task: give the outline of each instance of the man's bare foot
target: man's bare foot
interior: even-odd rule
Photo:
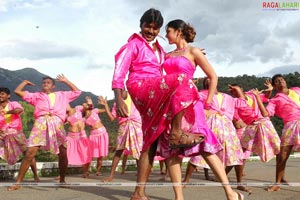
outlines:
[[[241,185],[240,185],[236,187],[238,188],[236,189],[243,191],[244,191],[250,194],[252,193],[252,190],[249,188],[245,186]]]
[[[113,177],[110,177],[110,176],[102,180],[102,182],[112,182],[113,181]]]
[[[188,183],[187,181],[183,180],[182,183],[182,188],[186,188]]]
[[[135,196],[131,196],[130,200],[150,200],[150,198],[146,196],[137,196],[133,195]]]
[[[280,189],[280,185],[276,184],[274,185],[267,188],[266,187],[266,191],[270,192],[279,191]]]
[[[40,180],[38,176],[35,176],[34,178],[34,182],[40,182]]]
[[[281,184],[284,185],[289,185],[288,181],[284,179],[281,179]]]
[[[89,172],[86,172],[82,174],[83,179],[84,178],[88,178],[89,176]]]
[[[60,176],[57,176],[53,179],[57,180],[60,180]]]
[[[7,191],[11,191],[18,190],[22,187],[18,184],[15,184],[7,188]]]
[[[60,188],[70,188],[70,185],[63,181],[64,182],[60,182],[59,185]]]
[[[103,174],[100,172],[96,172],[96,176],[101,176]]]
[[[213,177],[209,176],[205,176],[205,179],[209,181],[213,181],[216,182],[217,180]]]

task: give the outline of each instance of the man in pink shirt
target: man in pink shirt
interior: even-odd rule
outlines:
[[[34,115],[35,121],[28,140],[28,149],[22,162],[17,179],[16,183],[8,188],[8,191],[20,189],[20,185],[31,162],[39,149],[48,150],[54,154],[58,154],[59,158],[60,183],[65,183],[65,176],[68,164],[66,150],[66,143],[67,145],[66,135],[63,124],[65,122],[67,105],[78,97],[82,93],[79,89],[63,75],[58,75],[57,80],[69,86],[72,91],[62,91],[54,92],[55,86],[55,81],[50,77],[44,77],[42,84],[42,92],[35,92],[33,93],[23,90],[25,86],[30,85],[35,86],[32,82],[25,80],[16,87],[15,93],[26,101],[34,106]]]
[[[184,112],[192,109],[193,102],[198,100],[197,88],[193,84],[189,77],[184,74],[175,74],[163,76],[161,64],[164,62],[165,53],[156,38],[163,23],[163,18],[159,10],[151,8],[144,13],[140,20],[140,26],[141,30],[139,34],[135,33],[129,38],[127,43],[121,47],[115,57],[115,68],[112,83],[112,89],[114,90],[117,114],[121,117],[128,117],[128,109],[123,99],[121,94],[125,87],[125,80],[128,73],[128,78],[126,82],[127,89],[136,107],[139,111],[142,118],[143,140],[143,146],[141,156],[139,161],[137,182],[139,183],[131,200],[149,199],[145,193],[145,183],[147,182],[151,169],[156,151],[158,137],[171,126],[169,144],[172,149],[177,148],[196,145],[204,140],[203,136],[199,134],[189,133],[183,132],[181,128],[181,122],[184,115],[192,112]],[[176,197],[182,196],[182,187],[174,187]],[[178,159],[176,162],[176,168],[180,169]],[[184,96],[180,91],[186,91]],[[177,175],[170,171],[170,175]],[[193,115],[189,119],[193,119]]]
[[[295,151],[300,151],[300,114],[300,88],[298,87],[288,88],[286,82],[284,78],[281,74],[277,74],[272,77],[272,84],[273,88],[278,92],[274,97],[270,99],[266,109],[258,97],[257,97],[261,111],[264,116],[272,116],[276,115],[282,119],[284,123],[284,127],[282,131],[281,139],[280,152],[277,157],[276,170],[276,184],[266,189],[269,191],[276,191],[280,190],[280,183],[285,182],[284,178],[286,163],[292,150]],[[256,96],[260,95],[257,91]]]
[[[24,110],[22,106],[16,101],[10,101],[10,90],[2,86],[0,89],[0,157],[5,160],[6,160],[8,164],[13,165],[17,162],[21,155],[25,154],[27,147],[27,141],[25,136],[22,130],[22,124],[21,115]],[[30,165],[33,172],[35,181],[39,181],[36,166],[36,162],[34,157]]]

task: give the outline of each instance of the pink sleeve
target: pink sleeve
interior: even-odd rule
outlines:
[[[260,98],[263,103],[265,103],[269,102],[269,98],[267,98],[265,94],[260,94]]]
[[[33,93],[26,91],[25,90],[25,95],[23,96],[23,100],[24,100],[32,105],[35,105],[36,103],[36,99],[37,93]]]
[[[84,111],[83,110],[83,106],[79,105],[75,107],[76,110],[80,112]]]
[[[132,62],[133,56],[133,44],[129,43],[128,43],[121,47],[121,48],[117,54],[115,56],[115,65],[112,83],[112,89],[118,88],[123,89],[126,76],[128,72]]]
[[[274,116],[275,114],[275,110],[276,106],[273,102],[272,99],[271,99],[266,107],[266,109],[268,113],[269,116]]]
[[[72,91],[64,91],[64,96],[65,94],[68,99],[69,101],[70,102],[76,99],[80,96],[81,92],[82,91],[76,90]]]
[[[9,109],[12,110],[18,108],[22,109],[22,114],[24,110],[20,103],[19,103],[15,101],[12,102],[10,102],[9,105]]]

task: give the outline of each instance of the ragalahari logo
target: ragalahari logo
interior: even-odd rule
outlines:
[[[266,2],[262,2],[262,8],[263,10],[272,11],[299,11],[300,7],[300,2],[295,2],[297,1],[291,2],[293,1],[285,2],[270,2],[264,1]]]

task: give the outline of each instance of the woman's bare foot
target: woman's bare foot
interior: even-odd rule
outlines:
[[[102,182],[112,182],[113,181],[113,177],[110,176],[102,180]]]
[[[237,188],[239,190],[244,191],[250,194],[252,193],[252,190],[251,189],[247,187],[242,185],[238,185]]]
[[[7,188],[7,191],[11,191],[18,190],[22,187],[18,184],[15,184]]]
[[[270,192],[279,191],[280,189],[280,185],[278,184],[276,184],[271,186],[267,188],[266,187],[266,191]]]
[[[60,176],[57,176],[53,179],[57,180],[60,180]]]

